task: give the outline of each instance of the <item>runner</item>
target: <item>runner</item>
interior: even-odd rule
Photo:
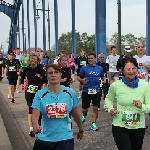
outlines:
[[[123,74],[122,71],[122,65],[124,58],[131,57],[132,57],[131,53],[131,49],[130,46],[125,46],[124,51],[124,55],[121,55],[118,60],[117,62],[117,66],[116,67],[119,72],[119,79],[122,79]]]
[[[41,67],[43,67],[49,63],[49,59],[45,56],[44,52],[40,52],[40,56],[41,62],[40,61]]]
[[[2,53],[0,53],[0,83],[1,83],[4,77],[4,73],[5,63],[5,58],[4,58]]]
[[[118,80],[119,78],[119,71],[117,71],[116,64],[117,66],[117,62],[119,58],[119,55],[116,54],[116,48],[117,47],[113,46],[111,48],[111,55],[108,56],[106,60],[106,63],[110,64],[109,65],[109,81],[111,85],[113,82]]]
[[[25,98],[27,102],[28,110],[28,122],[30,129],[29,135],[32,137],[35,137],[35,134],[33,132],[33,128],[31,120],[32,114],[32,108],[31,108],[35,94],[37,91],[41,89],[42,85],[43,82],[41,81],[45,81],[45,72],[41,66],[37,64],[41,63],[40,62],[40,59],[37,53],[32,52],[31,54],[30,52],[29,59],[29,63],[30,65],[24,69],[22,73],[21,74],[21,83],[22,89],[26,90],[25,91]],[[24,80],[26,77],[26,86],[24,87]]]
[[[132,58],[127,58],[123,61],[122,68],[124,75],[122,79],[117,81],[110,85],[110,87],[107,95],[105,100],[108,111],[112,117],[113,116],[114,116],[112,124],[112,131],[114,139],[119,150],[142,150],[143,141],[145,133],[145,113],[146,113],[150,112],[150,88],[149,84],[145,81],[140,79],[136,76],[137,72],[138,64],[135,58],[131,57]],[[113,105],[113,101],[116,96],[117,102],[117,109],[115,109]]]
[[[37,134],[38,132],[37,138],[34,145],[33,150],[61,150],[74,150],[74,145],[73,130],[71,129],[70,118],[69,116],[70,112],[71,112],[75,122],[77,123],[79,130],[78,134],[77,135],[77,139],[81,140],[83,136],[83,128],[80,119],[80,117],[77,106],[79,102],[79,100],[75,92],[72,88],[70,88],[60,85],[61,75],[61,71],[59,67],[59,66],[52,64],[47,66],[47,76],[49,83],[49,87],[47,87],[37,92],[34,99],[32,106],[33,107],[32,120],[34,129],[34,133]],[[39,127],[38,121],[40,114],[41,113],[42,113],[43,119],[43,125]]]
[[[21,65],[22,65],[22,59],[21,61],[22,55],[20,52],[20,48],[16,48],[15,53],[15,59],[19,60]],[[20,75],[18,75],[18,78],[16,88],[16,92],[19,93],[20,81]]]
[[[79,74],[79,72],[82,67],[82,66],[86,66],[88,62],[88,58],[85,54],[85,50],[83,49],[81,49],[80,54],[80,56],[77,56],[76,60],[75,61],[77,72],[77,77]],[[79,97],[77,98],[81,98],[82,90],[82,83],[80,83],[79,86]]]
[[[68,60],[68,67],[72,68],[71,69],[71,73],[73,73],[71,75],[74,82],[75,82],[74,73],[75,75],[75,60],[74,55],[75,54],[71,53]]]
[[[13,103],[15,102],[14,97],[14,93],[15,91],[18,78],[18,74],[19,76],[21,71],[21,66],[19,61],[16,59],[15,58],[14,52],[13,51],[9,51],[8,54],[9,54],[9,58],[10,59],[6,60],[5,65],[6,73],[9,84],[9,91],[8,98],[11,98],[11,102]]]
[[[28,65],[29,67],[29,57],[27,53],[27,51],[25,51],[24,54],[21,59],[22,61],[22,69],[25,69]]]
[[[91,129],[95,131],[99,130],[98,129],[97,124],[96,126],[96,121],[98,117],[98,108],[100,104],[100,99],[101,95],[100,90],[100,80],[101,78],[104,83],[106,82],[106,78],[104,76],[103,68],[97,65],[96,64],[96,54],[94,53],[90,53],[88,56],[88,64],[80,69],[79,76],[77,76],[78,81],[82,83],[83,83],[82,100],[82,112],[83,114],[81,119],[82,123],[84,123],[88,112],[88,107],[89,109],[91,101],[92,99],[93,109],[93,116],[92,114],[93,121],[91,125]]]
[[[102,91],[104,95],[104,97],[103,99],[105,100],[105,98],[108,92],[109,86],[109,82],[107,77],[109,76],[109,64],[104,62],[105,55],[102,53],[98,55],[99,60],[97,64],[97,65],[102,67],[104,72],[104,77],[106,77],[106,83],[103,83],[101,80],[101,97],[102,95]],[[100,106],[99,104],[98,110],[100,111]],[[105,101],[104,104],[104,109],[106,109],[105,106]]]
[[[137,55],[134,56],[134,59],[135,57],[138,63],[138,76],[140,79],[144,79],[147,83],[148,81],[148,71],[150,71],[150,62],[149,57],[144,54],[144,52],[145,52],[143,43],[138,43],[136,48],[137,50]]]
[[[70,83],[72,82],[71,74],[71,70],[68,66],[67,68],[68,59],[67,56],[64,55],[60,56],[59,60],[60,60],[59,68],[60,66],[62,75],[61,78],[62,76],[62,78],[60,82],[60,84],[65,86],[66,87],[70,87]]]

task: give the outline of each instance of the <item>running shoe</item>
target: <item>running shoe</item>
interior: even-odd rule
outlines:
[[[19,91],[20,90],[16,89],[16,93],[19,93]]]
[[[86,117],[82,115],[81,121],[83,125],[84,121],[85,122]]]
[[[34,137],[35,137],[35,133],[32,131],[30,131],[29,134],[29,136]]]
[[[12,98],[11,97],[9,93],[8,95],[8,99]]]
[[[100,111],[100,108],[98,108],[98,111]]]
[[[15,103],[15,101],[13,97],[11,100],[12,103]]]
[[[104,105],[104,109],[107,113],[108,111],[108,110],[105,104]]]
[[[91,128],[93,131],[98,131],[98,127],[97,127],[96,123],[92,123]]]

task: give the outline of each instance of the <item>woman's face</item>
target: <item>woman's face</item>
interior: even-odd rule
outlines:
[[[144,52],[144,45],[142,43],[138,43],[137,48],[137,53],[139,54],[143,54]]]
[[[68,59],[66,57],[62,57],[60,62],[62,67],[66,67],[68,62]]]
[[[124,75],[127,80],[132,81],[134,80],[136,75],[137,75],[137,67],[132,63],[129,62],[127,63],[126,64],[123,71]]]
[[[34,65],[38,64],[38,60],[37,56],[30,56],[30,65]]]
[[[47,78],[50,84],[56,85],[54,84],[60,84],[61,77],[61,73],[53,68],[54,67],[50,67],[47,71]]]

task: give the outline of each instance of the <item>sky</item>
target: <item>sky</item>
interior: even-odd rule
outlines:
[[[146,0],[121,0],[121,9],[122,27],[121,31],[123,36],[124,35],[130,33],[134,34],[137,38],[141,36],[146,37]],[[91,35],[95,33],[95,0],[75,0],[76,10],[76,14],[75,12],[76,18],[76,23],[75,28],[76,26],[76,31],[81,33],[85,32],[89,35]],[[71,31],[71,0],[58,0],[58,33],[59,37],[60,37],[62,33],[66,33]],[[113,34],[118,31],[117,21],[118,23],[118,17],[117,0],[106,0],[106,38],[107,36],[109,40]],[[4,41],[7,41],[10,27],[10,19],[6,15],[1,12],[0,13],[0,42],[3,46],[4,50],[7,50],[8,46],[8,44]],[[53,46],[55,42],[54,23],[54,0],[45,0],[46,2],[46,10],[49,2],[50,8],[50,18],[51,24],[50,22],[51,28],[50,39],[51,47]],[[35,41],[34,34],[34,23],[33,4],[33,0],[30,0],[30,19],[31,41],[31,47],[34,47],[35,43],[33,42]],[[42,38],[43,32],[43,27],[42,12],[39,12],[40,18],[37,22],[38,27],[38,47],[43,48],[43,36]],[[27,29],[26,9],[27,7],[26,0],[24,0],[25,18],[25,28]],[[36,0],[36,4],[38,4],[38,8],[42,8],[42,4],[41,0]],[[13,0],[4,0],[12,5],[13,1]],[[48,36],[46,40],[47,42],[46,48],[48,49]],[[20,10],[20,21],[22,20],[21,17],[21,11],[23,10]],[[21,50],[22,48],[22,37],[21,39]],[[46,24],[46,30],[47,28],[47,22]],[[27,44],[27,49],[28,47],[28,42]],[[20,25],[21,27],[21,22]]]

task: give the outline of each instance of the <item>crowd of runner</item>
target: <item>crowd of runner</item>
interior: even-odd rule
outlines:
[[[59,53],[51,64],[48,56],[43,51],[37,52],[31,52],[29,55],[26,51],[21,54],[19,47],[14,51],[9,51],[7,56],[0,53],[0,82],[2,82],[6,72],[8,83],[8,99],[15,105],[15,91],[19,94],[19,88],[25,91],[25,97],[28,108],[28,113],[29,135],[36,138],[33,150],[74,150],[74,141],[71,118],[73,118],[79,129],[77,137],[80,141],[82,139],[84,131],[82,124],[86,121],[88,110],[92,104],[93,110],[92,114],[91,129],[94,131],[98,131],[98,126],[97,122],[98,116],[98,111],[100,111],[100,103],[101,99],[105,100],[103,108],[113,117],[112,128],[112,133],[117,146],[119,150],[141,150],[142,148],[145,131],[147,127],[145,124],[145,113],[150,113],[150,89],[149,81],[150,61],[150,57],[145,55],[145,52],[143,43],[138,43],[136,49],[138,54],[134,56],[131,55],[131,50],[130,46],[124,46],[124,55],[119,56],[115,46],[112,46],[110,55],[106,56],[101,52],[97,57],[95,53],[90,53],[86,55],[86,50],[82,49],[81,48],[80,55],[75,58],[72,52],[70,56],[66,56],[63,50]],[[79,82],[79,86],[78,97],[75,91],[69,86],[78,79]],[[78,109],[79,99],[81,99],[82,105],[82,114],[80,117]],[[113,108],[113,101],[117,100],[117,107]],[[75,74],[77,74],[77,78],[75,78]],[[97,58],[99,59],[97,63]]]

